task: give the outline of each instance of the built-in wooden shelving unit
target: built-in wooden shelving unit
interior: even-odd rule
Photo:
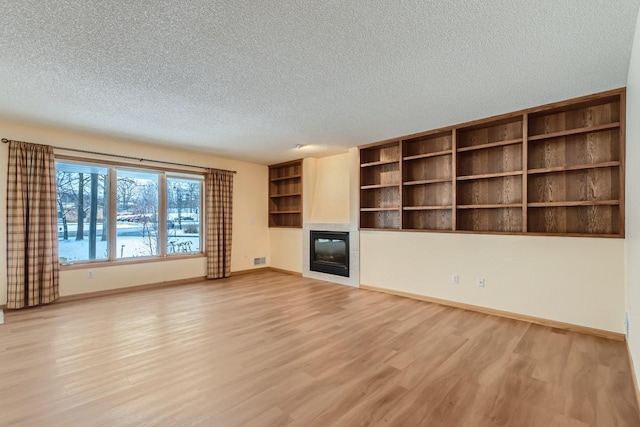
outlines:
[[[624,237],[624,123],[625,89],[619,89],[473,122],[385,141],[360,147],[361,183],[360,198],[361,202],[360,229],[448,231],[508,234],[530,234]]]
[[[399,142],[403,153],[403,229],[447,229],[451,227],[453,205],[452,192],[454,176],[452,166],[452,159],[454,152],[452,131],[428,133],[419,136],[409,137]]]
[[[269,227],[281,227],[298,228],[302,227],[302,160],[298,160],[269,166]]]
[[[400,211],[401,207],[400,200],[401,195],[400,162],[400,155],[398,143],[377,144],[370,148],[364,148],[360,149],[361,182],[360,197],[361,211],[360,216],[361,226],[368,228],[400,229]]]

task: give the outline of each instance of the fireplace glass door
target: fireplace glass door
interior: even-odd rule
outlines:
[[[310,266],[311,271],[315,271],[347,277],[349,277],[349,232],[343,232],[311,231]]]

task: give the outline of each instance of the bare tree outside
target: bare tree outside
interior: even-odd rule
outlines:
[[[57,171],[57,195],[58,215],[59,219],[62,223],[63,237],[65,241],[69,239],[69,232],[68,228],[69,214],[74,210],[76,203],[76,194],[73,188],[73,183],[72,172]]]
[[[137,186],[136,182],[133,178],[123,177],[119,177],[117,181],[117,198],[119,203],[122,210],[127,210],[129,205],[136,193]]]
[[[159,255],[158,232],[158,214],[159,198],[158,173],[152,173],[129,171],[118,171],[117,185],[118,215],[119,228],[117,233],[118,247],[118,253],[120,258]]]

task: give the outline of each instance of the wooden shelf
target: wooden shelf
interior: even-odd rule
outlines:
[[[533,174],[550,173],[568,171],[581,170],[601,168],[614,167],[619,167],[621,163],[618,161],[612,161],[608,162],[605,162],[589,164],[555,167],[545,168],[528,169],[528,174]]]
[[[362,169],[363,168],[377,166],[395,163],[399,163],[399,160],[382,160],[384,161],[379,161],[362,164],[360,165]]]
[[[303,194],[298,192],[299,193],[281,194],[274,194],[270,196],[270,198],[287,197],[300,196]]]
[[[420,185],[431,184],[447,182],[451,182],[453,180],[450,178],[437,178],[435,179],[412,181],[404,182],[403,185],[406,186]]]
[[[399,187],[400,184],[398,183],[395,183],[391,184],[383,184],[369,185],[361,186],[360,189],[363,190],[377,189],[381,188],[394,187]]]
[[[361,226],[360,225],[359,230],[372,231],[398,231],[401,230],[397,227],[386,227],[388,228],[382,227],[375,227]]]
[[[556,138],[581,134],[586,133],[595,132],[613,129],[620,128],[620,122],[614,122],[600,125],[583,127],[548,133],[546,134],[541,134],[531,135],[528,137],[528,141],[537,141],[539,140]]]
[[[422,154],[403,157],[403,161],[408,161],[421,159],[444,156],[452,154],[452,150],[444,150],[442,151]]]
[[[360,211],[363,212],[369,212],[388,211],[398,211],[401,209],[398,207],[393,207],[391,208],[361,208]]]
[[[513,171],[509,172],[492,173],[475,175],[459,176],[457,178],[458,181],[471,180],[485,179],[505,177],[512,176],[522,175],[524,171]]]
[[[548,202],[540,202],[528,203],[527,206],[535,208],[554,207],[562,207],[585,206],[615,206],[620,204],[620,200],[591,200],[589,201],[570,201]]]
[[[432,210],[448,210],[452,209],[452,208],[451,204],[447,206],[406,206],[402,208],[405,211],[413,211]]]
[[[462,147],[457,149],[457,152],[463,152],[477,150],[499,147],[517,144],[522,143],[523,139],[518,137],[517,139],[513,139],[477,145]]]
[[[269,214],[274,215],[293,214],[299,214],[302,212],[299,210],[293,210],[289,211],[270,211]]]
[[[464,205],[459,205],[458,204],[457,209],[487,209],[510,208],[520,208],[524,205],[521,203],[517,203],[515,204],[486,204]]]
[[[293,175],[281,177],[274,178],[270,179],[270,182],[275,182],[287,180],[297,179],[301,178],[301,175],[297,174],[299,175]]]

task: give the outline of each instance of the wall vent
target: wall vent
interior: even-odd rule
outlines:
[[[265,265],[266,263],[266,257],[261,257],[257,258],[254,258],[254,265]]]

